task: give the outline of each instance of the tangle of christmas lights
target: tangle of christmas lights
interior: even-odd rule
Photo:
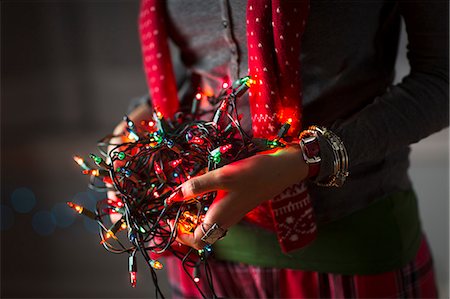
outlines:
[[[208,99],[218,106],[211,121],[199,120],[198,112],[199,102],[206,97],[198,92],[195,97],[189,114],[177,113],[173,119],[166,118],[158,112],[154,112],[153,119],[144,121],[138,126],[125,115],[126,133],[122,136],[107,136],[97,144],[102,157],[93,154],[89,155],[98,167],[93,169],[80,157],[74,155],[74,160],[79,164],[85,174],[90,176],[90,187],[101,192],[107,191],[108,187],[99,187],[98,180],[110,185],[117,195],[117,199],[105,199],[98,202],[95,212],[68,201],[69,206],[79,213],[96,221],[99,227],[100,243],[109,252],[118,254],[129,253],[129,268],[131,285],[136,287],[136,254],[138,250],[149,265],[156,290],[156,296],[164,297],[159,288],[155,270],[163,269],[163,264],[153,257],[168,252],[181,259],[185,270],[203,296],[206,297],[197,285],[200,264],[204,262],[206,277],[214,298],[211,273],[206,261],[213,249],[209,246],[196,252],[192,249],[183,252],[173,246],[178,230],[184,233],[192,233],[202,221],[205,213],[215,197],[215,191],[183,202],[171,202],[170,196],[178,186],[191,178],[262,151],[286,146],[283,138],[290,126],[289,121],[282,126],[277,136],[272,140],[250,138],[241,127],[235,102],[251,87],[252,79],[248,76],[235,81],[232,85],[224,84],[219,96]],[[193,275],[189,274],[188,267],[194,268]],[[126,141],[117,143],[117,139]]]

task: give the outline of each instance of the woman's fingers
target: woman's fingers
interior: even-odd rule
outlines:
[[[169,202],[177,201],[181,201],[193,198],[201,195],[205,193],[218,190],[223,188],[223,184],[221,180],[220,181],[220,176],[222,169],[217,169],[196,177],[195,177],[185,182],[177,188],[175,192],[169,197]]]
[[[244,194],[237,192],[226,193],[223,191],[219,191],[218,195],[214,201],[209,208],[204,218],[204,223],[211,224],[217,223],[221,228],[227,229],[232,226],[239,222],[247,213],[256,206],[252,204],[252,200],[248,201],[249,197]]]
[[[195,229],[194,233],[190,233],[184,232],[179,229],[178,232],[177,241],[183,244],[196,249],[199,250],[205,247],[207,244],[201,240],[203,233],[201,228],[200,225]]]
[[[203,222],[206,228],[211,227],[215,222],[220,228],[227,229],[240,221],[248,211],[248,206],[243,206],[238,203],[238,197],[233,194],[226,194],[220,190],[218,196],[212,205],[210,206]],[[196,249],[200,249],[207,245],[204,241],[201,240],[205,233],[201,226],[203,224],[199,224],[193,232],[186,232],[178,228],[177,241],[185,245],[192,247]]]

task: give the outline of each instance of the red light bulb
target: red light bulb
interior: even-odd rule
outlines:
[[[170,166],[173,168],[174,168],[176,167],[182,163],[182,159],[176,159],[178,160],[174,160],[170,162]]]
[[[133,288],[136,287],[137,281],[137,277],[136,279],[137,273],[133,271],[134,272],[129,272],[130,274],[130,281],[131,285]]]
[[[228,145],[221,146],[219,150],[221,154],[224,154],[225,153],[232,148],[232,145],[230,144],[226,144]]]
[[[204,140],[197,136],[195,136],[189,141],[191,142],[198,145],[202,145],[204,142]]]
[[[162,170],[159,164],[159,162],[158,164],[155,160],[154,165],[155,173],[157,174],[161,174],[162,172]]]

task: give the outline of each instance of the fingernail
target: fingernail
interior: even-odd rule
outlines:
[[[166,204],[169,205],[173,202],[183,201],[183,195],[182,191],[180,187],[177,187],[173,193],[166,199]]]

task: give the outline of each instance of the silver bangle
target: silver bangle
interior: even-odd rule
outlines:
[[[329,130],[323,127],[316,126],[312,126],[307,129],[319,135],[323,136],[331,147],[333,151],[333,174],[329,177],[327,181],[323,182],[319,182],[316,184],[320,186],[331,187],[341,187],[344,183],[349,174],[348,168],[349,162],[347,151],[342,141],[336,134]]]

